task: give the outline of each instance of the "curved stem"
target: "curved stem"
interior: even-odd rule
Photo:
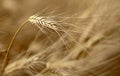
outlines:
[[[6,51],[6,55],[5,55],[1,69],[0,74],[1,76],[3,74],[5,69],[9,62],[9,54],[11,50],[13,43],[15,40],[18,34],[22,29],[27,22],[27,19],[23,24],[19,26],[11,40]]]

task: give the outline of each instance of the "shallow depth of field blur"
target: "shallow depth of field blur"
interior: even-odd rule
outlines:
[[[3,76],[120,76],[120,0],[0,0],[0,71],[4,61],[3,63],[6,53],[6,51],[8,47],[11,40],[19,26],[26,20],[31,16],[35,14],[39,14],[39,16],[52,17],[52,15],[57,22],[61,21],[61,23],[57,26],[63,28],[63,31],[59,31],[57,32],[49,28],[44,28],[43,30],[39,30],[34,24],[30,22],[26,23],[24,27],[22,29],[18,34],[13,43],[9,56],[9,62],[5,68],[4,73],[3,71]]]

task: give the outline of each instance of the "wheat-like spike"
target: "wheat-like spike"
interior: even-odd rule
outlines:
[[[25,64],[23,66],[26,71],[27,72],[32,74],[30,75],[35,74],[36,74],[41,71],[45,68],[46,68],[46,62],[42,61],[41,61],[39,57],[32,57],[34,58],[29,58]]]
[[[48,17],[44,17],[44,16],[39,17],[36,15],[34,15],[28,18],[30,19],[28,19],[31,23],[36,24],[40,24],[42,28],[43,27],[45,27],[55,30],[59,28],[56,27],[57,23],[55,21]]]
[[[34,15],[30,17],[29,16],[29,21],[34,24],[36,24],[37,27],[41,29],[41,27],[46,28],[44,27],[49,28],[53,30],[61,37],[63,36],[57,31],[61,31],[67,34],[73,41],[77,43],[77,41],[70,35],[69,34],[67,31],[65,31],[64,27],[60,25],[62,24],[67,25],[73,26],[77,28],[79,27],[75,25],[70,23],[63,22],[64,20],[64,19],[61,20],[63,21],[56,21],[52,19],[53,17],[52,16],[48,17],[44,16],[40,16],[40,18],[37,14],[35,15]],[[72,17],[67,17],[67,18],[66,20],[66,16],[65,19],[66,21],[68,19]],[[76,18],[78,17],[73,17]],[[63,18],[64,18],[63,16],[62,19]],[[60,24],[58,23],[62,23]],[[54,15],[54,17],[55,17],[55,16]],[[61,18],[62,17],[60,17],[60,18]],[[64,40],[63,39],[63,41],[64,41]]]
[[[5,70],[5,74],[8,74],[15,71],[15,70],[19,70],[24,69],[25,71],[26,72],[32,75],[37,73],[44,69],[45,67],[46,69],[46,62],[40,59],[39,56],[40,55],[37,55],[33,56],[29,58],[23,58],[14,62],[8,66]],[[18,67],[18,65],[19,65],[19,66]]]
[[[60,32],[57,31],[61,29],[58,25],[60,24],[56,22],[58,21],[56,21],[49,17],[41,16],[39,17],[38,15],[34,15],[30,17],[29,18],[28,20],[32,23],[36,25],[39,29],[42,28],[48,28],[54,30],[62,40],[67,50],[69,50],[69,48],[66,43],[63,37]],[[65,31],[65,33],[66,33],[66,32]]]

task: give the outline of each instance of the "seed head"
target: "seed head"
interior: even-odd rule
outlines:
[[[52,29],[55,29],[53,30],[57,29],[56,24],[57,26],[57,22],[49,17],[41,16],[40,17],[36,15],[32,15],[34,16],[29,17],[29,19],[28,19],[31,23],[36,24],[40,26]]]

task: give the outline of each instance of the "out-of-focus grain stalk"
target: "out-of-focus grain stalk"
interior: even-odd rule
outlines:
[[[2,74],[3,74],[5,69],[9,62],[9,56],[13,43],[15,40],[18,34],[22,29],[28,21],[26,20],[21,26],[20,25],[12,38],[10,43],[7,49],[5,57],[2,65],[0,73],[1,75],[2,76]]]

